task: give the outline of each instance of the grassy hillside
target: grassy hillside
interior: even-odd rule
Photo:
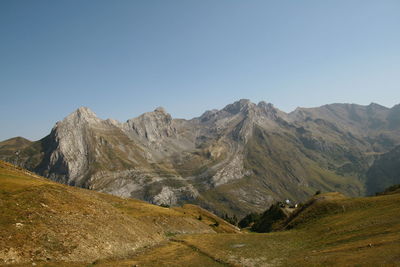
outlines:
[[[88,190],[58,184],[7,163],[0,161],[0,264],[22,263],[27,264],[45,262],[84,262],[89,263],[99,259],[126,257],[144,247],[154,246],[178,234],[229,232],[237,232],[236,228],[203,209],[189,205],[174,209],[155,206],[142,201],[130,199],[124,199]]]
[[[42,159],[43,155],[43,145],[46,140],[46,137],[38,141],[32,142],[22,137],[16,137],[0,142],[0,152],[1,150],[0,160],[6,160],[14,164],[22,166],[28,169],[33,169],[39,164]]]
[[[159,266],[164,263],[170,266],[383,266],[398,266],[400,262],[400,219],[397,215],[400,211],[400,194],[395,194],[364,198],[346,198],[342,195],[337,193],[318,195],[312,199],[300,213],[290,221],[292,229],[284,231],[265,234],[208,234],[179,236],[162,246],[144,252],[128,260],[99,262],[97,266],[132,266],[136,264],[140,266]]]
[[[16,137],[14,138],[13,138],[0,142],[0,150],[2,150],[2,154],[8,156],[14,155],[16,150],[21,150],[27,147],[32,144],[32,142],[22,137]]]

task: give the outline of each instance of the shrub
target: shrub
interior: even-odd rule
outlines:
[[[247,215],[243,218],[243,219],[239,221],[238,226],[241,228],[245,228],[256,222],[260,218],[261,214],[257,213],[251,213]]]
[[[251,228],[252,231],[261,233],[268,232],[272,231],[273,224],[286,218],[288,217],[286,215],[280,207],[279,204],[274,204],[266,211],[262,214],[260,218],[256,221],[255,222]]]
[[[225,214],[222,218],[226,221],[233,225],[237,225],[238,220],[236,216],[237,215],[230,216],[227,214]]]
[[[213,226],[218,227],[219,226],[219,222],[217,220],[215,223],[210,226]]]

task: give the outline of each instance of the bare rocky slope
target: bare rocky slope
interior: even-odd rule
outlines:
[[[299,108],[290,113],[282,112],[271,104],[263,102],[255,104],[247,100],[240,100],[220,110],[212,110],[193,120],[173,119],[162,107],[122,123],[111,119],[104,120],[99,118],[89,108],[80,108],[56,124],[49,135],[36,142],[29,142],[25,139],[11,139],[0,143],[0,159],[14,163],[61,183],[87,188],[124,197],[138,198],[152,203],[174,205],[185,203],[195,203],[215,212],[240,215],[263,210],[274,201],[288,198],[294,201],[303,201],[316,191],[338,191],[350,196],[364,195],[365,191],[365,173],[379,154],[387,152],[400,142],[399,105],[390,109],[376,104],[365,106],[350,104],[335,104],[314,108]]]

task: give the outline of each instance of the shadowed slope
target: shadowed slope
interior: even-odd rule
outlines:
[[[388,187],[396,184],[400,184],[400,146],[397,146],[392,150],[380,156],[373,164],[369,169],[367,173],[367,177],[366,184],[368,194],[372,195],[383,190]]]

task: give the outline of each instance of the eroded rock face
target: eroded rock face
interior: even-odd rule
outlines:
[[[128,120],[124,128],[128,134],[135,135],[140,138],[151,144],[156,146],[161,144],[161,141],[166,138],[171,137],[176,134],[177,130],[173,127],[172,123],[172,119],[171,115],[167,113],[161,106],[152,112],[145,113],[139,117]]]
[[[96,115],[96,114],[86,107],[81,107],[61,121],[56,124],[51,133],[54,149],[48,153],[48,163],[44,172],[50,177],[64,183],[80,185],[89,168],[89,156],[91,128],[101,127],[102,122]]]
[[[247,176],[251,175],[251,171],[249,170],[245,170],[243,160],[243,153],[239,153],[234,156],[231,159],[226,165],[220,168],[214,176],[212,176],[212,182],[214,186],[217,186],[222,185],[234,180],[238,180],[242,178],[247,175]]]
[[[37,143],[25,142],[18,146],[18,157],[10,151],[10,145],[18,141],[7,142],[7,151],[2,158],[15,162],[59,182],[88,188],[121,196],[138,198],[157,204],[175,205],[189,202],[198,203],[217,212],[220,207],[224,207],[225,212],[231,212],[239,215],[253,211],[265,210],[265,206],[276,200],[295,197],[294,201],[301,201],[318,190],[339,191],[351,195],[363,194],[363,186],[360,181],[373,161],[373,154],[385,152],[400,142],[400,135],[395,117],[398,107],[390,109],[374,104],[367,106],[336,104],[309,109],[299,108],[288,114],[265,102],[256,104],[244,99],[231,104],[220,110],[211,110],[192,120],[174,119],[162,107],[122,123],[112,119],[102,120],[88,108],[80,108],[56,124],[49,135]],[[34,151],[32,147],[41,148]]]

